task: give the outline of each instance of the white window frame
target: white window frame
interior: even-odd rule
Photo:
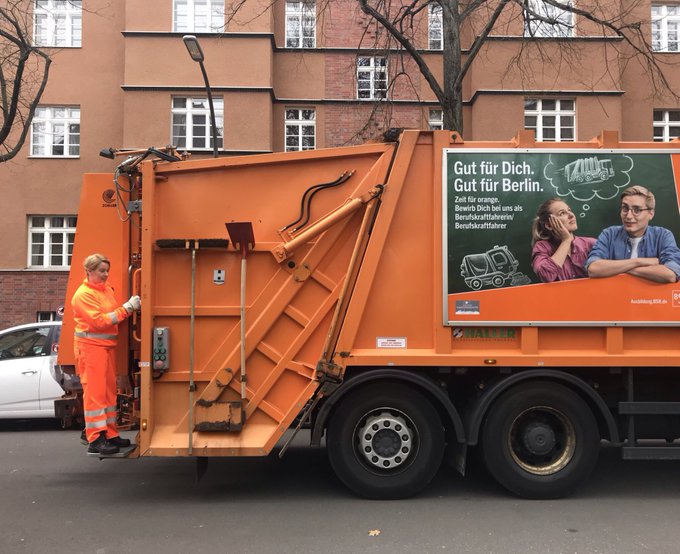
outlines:
[[[432,3],[428,5],[428,48],[431,50],[443,50],[443,14],[441,5],[436,3]]]
[[[63,158],[78,158],[80,154],[80,106],[37,106],[31,125],[30,157]],[[63,149],[63,153],[58,153],[58,149]]]
[[[286,48],[316,48],[316,5],[315,1],[300,1],[287,1],[285,4],[285,42]]]
[[[224,32],[225,18],[225,7],[224,0],[173,0],[173,31],[178,32],[211,33],[220,33]]]
[[[27,264],[29,268],[38,268],[63,270],[70,267],[71,263],[77,223],[77,215],[28,215],[28,253]],[[62,252],[54,252],[60,249]],[[59,256],[59,260],[53,259]],[[59,261],[61,263],[53,263]]]
[[[285,151],[297,151],[314,150],[316,147],[316,110],[312,108],[285,108],[285,115],[284,138]],[[297,145],[288,143],[296,142],[292,139],[296,139]],[[308,143],[311,136],[311,144]],[[305,142],[309,144],[302,144]]]
[[[676,4],[652,4],[651,9],[652,51],[660,52],[680,52],[680,5]]]
[[[174,96],[171,100],[171,141],[178,149],[212,151],[212,138],[210,112],[207,96],[188,97],[184,96]],[[223,97],[213,97],[213,102],[217,131],[218,149],[223,149],[223,110],[224,102]],[[205,126],[203,135],[194,135],[196,126]],[[198,147],[199,139],[203,139],[204,145]],[[183,127],[185,133],[182,135],[177,131]],[[193,104],[201,102],[204,106],[198,107]],[[201,117],[205,123],[194,121]],[[184,124],[179,122],[180,117],[184,117]],[[178,106],[180,102],[184,103],[183,107]],[[184,141],[178,140],[183,137]]]
[[[653,140],[656,142],[668,142],[675,138],[680,137],[680,109],[670,110],[665,110],[655,109],[653,119]]]
[[[387,58],[382,56],[359,56],[357,59],[357,99],[366,101],[383,100],[387,99],[388,81],[388,75]],[[378,79],[381,74],[384,74],[384,78]],[[361,84],[368,85],[362,88]]]
[[[439,108],[430,108],[428,112],[428,125],[430,130],[443,130],[443,110]]]
[[[82,0],[34,0],[33,5],[33,41],[35,46],[42,47],[77,48],[82,46]]]
[[[525,129],[534,129],[536,141],[557,142],[574,142],[576,135],[576,103],[574,98],[525,98],[524,120]],[[531,125],[528,118],[535,118],[535,124]],[[554,129],[554,137],[550,137],[549,129]],[[530,103],[535,103],[535,108],[527,107]]]
[[[529,7],[534,11],[547,18],[554,18],[556,23],[552,24],[531,18],[525,19],[525,36],[548,38],[568,38],[574,36],[574,15],[572,12],[555,7],[540,0],[529,0]],[[571,7],[574,0],[561,0],[561,4]],[[525,11],[525,17],[528,15]]]

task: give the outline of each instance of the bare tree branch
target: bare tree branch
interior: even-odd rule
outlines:
[[[13,1],[0,8],[0,162],[5,162],[15,157],[24,145],[37,107],[47,84],[51,59],[45,52],[32,45],[26,23],[29,10],[29,3],[25,1]]]

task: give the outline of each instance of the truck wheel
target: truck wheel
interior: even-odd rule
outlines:
[[[504,277],[499,275],[497,275],[492,278],[492,285],[497,288],[498,288],[502,287],[505,281]]]
[[[597,423],[588,405],[576,394],[560,384],[545,383],[535,383],[512,390],[501,396],[490,409],[482,434],[482,447],[485,464],[495,479],[507,489],[522,497],[539,499],[556,498],[566,495],[587,478],[597,463],[600,445],[600,438]]]
[[[330,462],[339,479],[354,492],[364,497],[376,499],[394,499],[412,496],[421,491],[433,478],[440,466],[444,450],[444,430],[438,413],[423,395],[402,385],[394,384],[371,385],[343,400],[333,415],[328,428],[327,449]]]

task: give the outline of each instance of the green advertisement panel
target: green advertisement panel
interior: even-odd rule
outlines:
[[[670,229],[676,237],[680,236],[680,221],[672,161],[672,151],[568,150],[500,150],[496,151],[448,150],[444,151],[444,260],[445,296],[474,291],[539,284],[540,280],[532,269],[532,222],[540,205],[549,198],[558,198],[567,204],[576,216],[578,227],[577,236],[597,238],[604,228],[621,224],[620,195],[625,188],[634,185],[646,186],[656,197],[656,209],[652,224]]]

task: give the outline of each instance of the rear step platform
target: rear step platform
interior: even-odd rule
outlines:
[[[131,444],[127,447],[120,448],[118,453],[107,455],[102,454],[98,453],[92,453],[88,452],[87,455],[89,457],[96,457],[100,459],[121,458],[125,458],[129,457],[132,452],[137,448],[137,444]]]

